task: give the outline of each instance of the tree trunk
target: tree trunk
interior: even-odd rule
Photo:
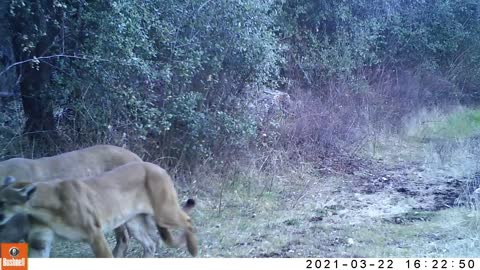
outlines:
[[[55,141],[56,133],[55,123],[53,113],[52,94],[48,87],[50,79],[51,71],[49,63],[42,61],[38,62],[30,62],[17,66],[17,73],[21,76],[20,89],[24,113],[26,118],[24,132],[30,140],[39,143],[51,143]],[[19,61],[31,59],[35,57],[47,55],[56,35],[57,31],[51,26],[52,22],[47,20],[47,13],[53,5],[50,1],[35,0],[31,2],[31,12],[27,13],[20,13],[9,19],[13,30],[13,37],[12,41],[16,58]],[[36,26],[39,32],[44,32],[45,34],[37,39],[34,49],[24,51],[25,44],[22,36],[32,33],[31,30],[32,25]],[[29,14],[24,16],[19,14]]]
[[[20,83],[20,88],[23,107],[26,119],[24,131],[30,139],[44,138],[49,137],[55,134],[55,125],[53,111],[52,100],[47,88],[50,76],[50,68],[44,63],[40,63],[38,70],[28,64],[22,67],[22,80]]]

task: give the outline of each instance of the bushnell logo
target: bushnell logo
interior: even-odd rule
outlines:
[[[26,270],[28,267],[28,243],[1,243],[1,270]]]

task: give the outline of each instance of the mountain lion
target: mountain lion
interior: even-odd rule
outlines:
[[[194,257],[197,253],[197,242],[190,217],[185,213],[195,205],[194,200],[189,199],[182,209],[178,203],[177,194],[172,181],[167,172],[155,164],[144,162],[131,162],[97,176],[88,178],[68,180],[56,180],[45,182],[18,182],[12,177],[8,177],[0,189],[0,225],[6,222],[17,213],[24,213],[32,216],[31,230],[40,235],[44,239],[52,239],[56,235],[75,241],[85,241],[89,243],[96,257],[113,257],[112,253],[104,236],[104,232],[114,229],[140,214],[153,216],[161,237],[169,246],[178,246],[185,240],[189,251]],[[173,240],[169,230],[176,228],[183,229],[184,233],[180,239]]]
[[[87,148],[65,153],[59,155],[37,159],[15,158],[0,162],[0,181],[8,177],[12,177],[20,181],[27,181],[32,182],[47,181],[59,178],[77,178],[97,175],[132,161],[141,161],[140,157],[124,148],[108,145],[98,145]],[[151,218],[145,215],[141,215],[132,219],[124,226],[118,227],[115,231],[117,242],[113,252],[116,258],[125,256],[128,245],[129,233],[140,242],[144,248],[144,257],[151,257],[155,254],[156,247],[160,242],[157,231]],[[27,240],[32,250],[29,254],[43,257],[48,257],[50,253],[51,243],[48,238],[44,239],[40,237],[42,235],[30,231],[28,217],[22,213],[14,217],[4,225],[0,227],[0,242],[18,242],[21,240]]]

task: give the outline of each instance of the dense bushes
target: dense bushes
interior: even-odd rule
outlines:
[[[163,156],[172,164],[185,163],[194,164],[203,159],[231,156],[253,150],[264,150],[262,135],[266,128],[277,139],[286,141],[268,145],[275,147],[293,142],[298,145],[309,138],[324,156],[329,150],[334,152],[359,139],[372,123],[398,123],[405,111],[403,104],[408,103],[410,108],[443,105],[453,100],[474,103],[480,86],[480,6],[475,0],[423,1],[404,0],[344,1],[291,0],[145,1],[118,0],[98,1],[39,0],[33,1],[9,0],[9,9],[0,9],[3,17],[8,16],[12,31],[7,33],[13,41],[16,61],[27,60],[22,66],[44,73],[43,80],[26,87],[38,110],[52,115],[59,138],[69,148],[98,143],[112,143],[136,148],[152,158]],[[297,105],[296,111],[279,121],[278,115],[269,123],[259,115],[253,115],[250,107],[257,91],[263,87],[278,88],[290,92]],[[19,122],[8,120],[13,130]],[[29,59],[56,55],[47,59]],[[307,127],[309,132],[296,134]],[[308,119],[308,110],[315,116]]]

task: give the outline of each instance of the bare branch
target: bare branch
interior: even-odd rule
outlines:
[[[0,76],[1,76],[7,72],[9,70],[16,66],[27,63],[41,60],[45,60],[53,58],[71,58],[84,60],[88,60],[87,58],[79,56],[72,55],[58,54],[56,55],[44,56],[36,57],[29,59],[27,59],[22,61],[16,62],[8,66],[2,71],[0,72]]]

